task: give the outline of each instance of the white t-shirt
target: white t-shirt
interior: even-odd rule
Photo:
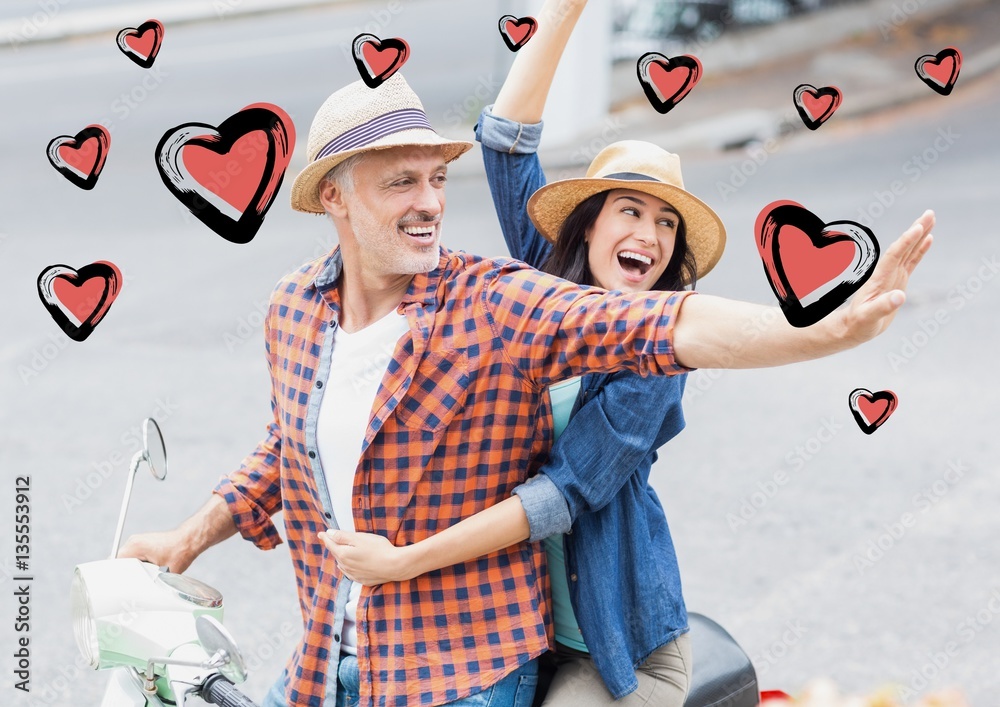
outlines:
[[[317,442],[320,460],[326,480],[337,526],[353,532],[352,495],[355,476],[360,459],[361,449],[378,390],[399,339],[408,329],[407,319],[393,310],[388,315],[359,331],[350,334],[339,328],[334,335],[329,378],[326,384],[318,415]],[[341,646],[341,652],[356,654],[356,614],[361,585],[354,582],[347,606]]]

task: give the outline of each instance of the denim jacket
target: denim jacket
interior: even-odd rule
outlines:
[[[685,427],[681,403],[686,374],[644,378],[630,372],[585,375],[568,427],[553,446],[548,461],[532,481],[530,497],[523,486],[515,489],[525,506],[533,542],[556,533],[568,533],[565,538],[566,568],[574,611],[593,660],[611,694],[618,699],[638,688],[635,670],[651,653],[688,630],[677,560],[663,508],[648,481],[657,450]],[[482,144],[486,173],[501,227],[512,256],[538,268],[549,254],[552,246],[536,231],[525,210],[529,197],[546,182],[536,152],[543,124],[521,124],[495,116],[488,105],[476,126],[476,137]],[[564,497],[566,514],[550,511],[560,506],[550,497],[557,493]]]

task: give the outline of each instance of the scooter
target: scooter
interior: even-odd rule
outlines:
[[[138,559],[117,557],[132,489],[139,466],[145,463],[158,481],[166,478],[167,456],[161,430],[151,417],[143,422],[143,448],[132,458],[110,559],[77,565],[72,587],[72,611],[74,632],[79,649],[93,668],[113,670],[100,707],[183,707],[189,697],[196,695],[206,702],[227,707],[258,707],[234,686],[246,680],[246,668],[236,643],[221,623],[223,612],[222,594],[208,585],[185,575],[174,574]],[[693,660],[692,684],[684,707],[756,707],[762,700],[752,663],[737,642],[715,621],[693,612],[689,615]],[[538,705],[545,688],[535,697]]]
[[[99,707],[183,707],[191,696],[197,695],[206,702],[227,707],[258,707],[234,686],[246,679],[246,666],[236,643],[221,623],[223,612],[222,594],[208,585],[193,578],[169,572],[135,558],[117,558],[135,474],[144,462],[158,481],[166,478],[167,458],[161,430],[151,417],[143,421],[143,448],[132,458],[110,559],[77,565],[71,591],[72,620],[77,646],[92,668],[113,671]]]

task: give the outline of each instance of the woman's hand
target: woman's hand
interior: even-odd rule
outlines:
[[[837,328],[843,328],[840,334],[851,347],[867,341],[883,332],[890,324],[899,308],[905,300],[905,292],[909,277],[931,245],[932,240],[931,231],[935,224],[935,214],[929,210],[924,212],[882,255],[870,279],[857,292],[846,307],[838,312],[839,317],[831,317],[831,324]]]
[[[351,580],[370,586],[409,579],[416,575],[409,574],[406,547],[396,547],[386,538],[377,534],[353,532],[342,530],[320,532],[318,536],[327,548],[334,556],[341,571]]]
[[[810,327],[796,328],[791,326],[776,307],[767,307],[695,293],[686,298],[675,321],[673,339],[676,362],[691,368],[755,368],[775,366],[815,359],[854,347],[877,336],[887,328],[904,300],[909,277],[931,245],[931,230],[935,223],[933,211],[926,211],[884,252],[871,277],[855,294],[848,304]]]

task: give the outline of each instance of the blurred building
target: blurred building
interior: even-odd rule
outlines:
[[[659,51],[668,55],[687,52],[714,40],[725,33],[776,22],[821,8],[859,2],[863,0],[614,0],[614,34],[611,51],[614,60],[633,60],[647,51]]]

